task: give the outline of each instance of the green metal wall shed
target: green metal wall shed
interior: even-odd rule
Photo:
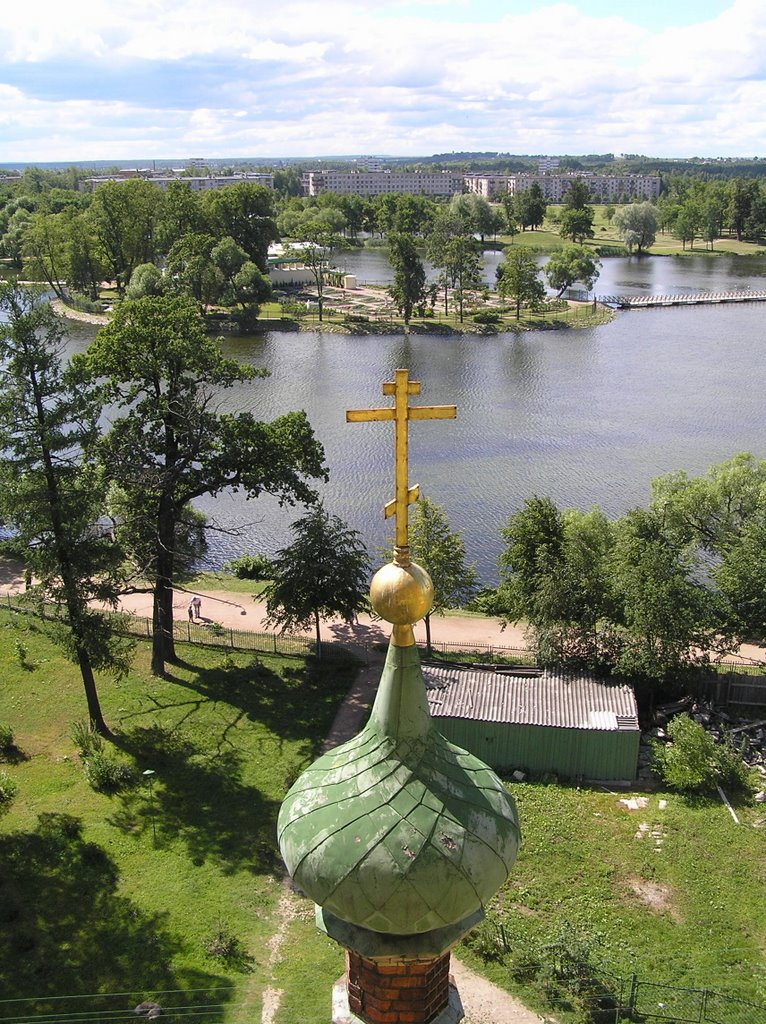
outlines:
[[[606,781],[632,781],[636,775],[640,735],[634,691],[625,683],[600,680],[590,675],[567,675],[546,671],[534,676],[455,668],[423,666],[430,711],[437,727],[449,741],[470,751],[496,769],[555,773],[561,777]]]

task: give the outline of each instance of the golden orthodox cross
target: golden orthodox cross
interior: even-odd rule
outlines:
[[[419,485],[408,486],[408,420],[447,419],[456,417],[456,406],[413,406],[409,404],[409,395],[420,395],[420,382],[409,380],[407,369],[396,369],[394,381],[383,383],[382,394],[394,396],[394,407],[346,410],[346,422],[395,421],[395,497],[384,506],[385,519],[393,515],[396,519],[395,534],[395,560],[408,565],[408,505],[418,499]]]

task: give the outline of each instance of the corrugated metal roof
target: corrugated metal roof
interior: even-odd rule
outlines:
[[[430,712],[434,718],[451,717],[472,720],[604,731],[638,731],[637,706],[632,688],[624,683],[611,683],[586,675],[566,675],[545,671],[537,677],[512,676],[493,672],[443,667],[423,666]]]

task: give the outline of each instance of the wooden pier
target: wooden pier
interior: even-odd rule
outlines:
[[[766,290],[736,290],[716,293],[709,292],[662,295],[636,295],[630,296],[602,295],[596,296],[596,301],[611,308],[630,309],[712,304],[762,302],[766,301]]]

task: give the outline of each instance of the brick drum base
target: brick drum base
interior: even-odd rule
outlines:
[[[348,950],[346,978],[349,1008],[353,1014],[372,1024],[428,1024],[448,1005],[450,952],[435,958],[420,960],[415,959],[395,960],[391,958],[370,960]]]

